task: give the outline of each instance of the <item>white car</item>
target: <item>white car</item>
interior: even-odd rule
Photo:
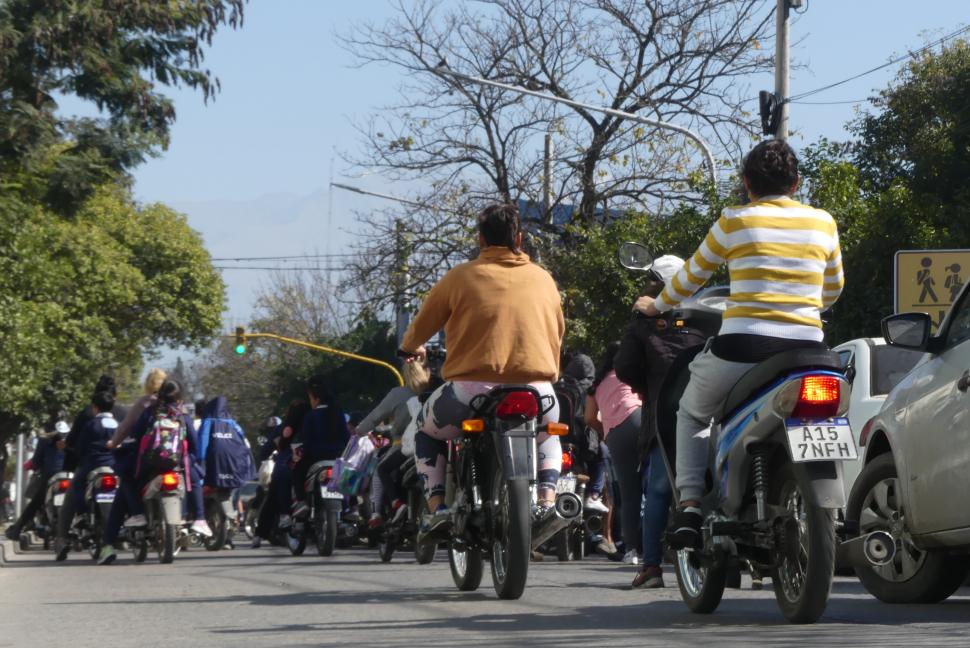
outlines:
[[[861,440],[864,467],[851,492],[846,513],[849,521],[858,521],[866,560],[854,562],[856,571],[867,590],[882,601],[894,603],[936,602],[953,594],[970,571],[970,507],[965,499],[970,491],[970,284],[966,285],[935,336],[931,336],[931,316],[919,312],[890,316],[883,321],[884,336],[891,345],[926,352],[926,356],[888,395],[880,412],[862,429]]]
[[[916,365],[923,356],[923,352],[885,344],[883,337],[854,339],[839,345],[833,349],[840,356],[848,379],[852,386],[848,416],[851,429],[858,445],[860,435],[866,423],[880,411],[888,394]],[[849,493],[863,466],[862,461],[847,461],[842,463],[845,492]]]

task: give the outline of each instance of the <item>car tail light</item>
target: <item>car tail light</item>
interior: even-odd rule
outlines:
[[[161,487],[161,491],[173,491],[179,488],[180,481],[179,474],[172,472],[167,472],[162,474]]]
[[[842,399],[841,390],[841,381],[838,377],[821,375],[810,375],[802,378],[798,399],[792,412],[792,418],[829,418],[838,415]]]
[[[571,470],[573,465],[573,458],[571,452],[562,452],[562,459],[561,472],[565,473]]]
[[[57,484],[57,492],[64,492],[69,489],[71,484],[71,480],[67,479],[60,479]]]
[[[538,403],[534,394],[527,391],[514,391],[507,394],[498,406],[496,410],[496,415],[500,418],[517,418],[519,417],[529,419],[536,418],[539,413],[539,408]]]
[[[100,481],[100,486],[102,490],[113,490],[117,488],[118,483],[117,476],[108,474],[110,475],[103,475]]]

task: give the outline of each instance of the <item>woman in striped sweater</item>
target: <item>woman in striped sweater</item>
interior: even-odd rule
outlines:
[[[728,264],[731,294],[720,331],[690,365],[691,378],[680,403],[677,424],[677,485],[681,504],[673,522],[676,548],[698,545],[702,520],[699,507],[707,464],[707,440],[697,435],[706,428],[732,387],[750,368],[776,354],[796,348],[824,347],[820,314],[838,299],[844,283],[837,227],[831,215],[791,199],[798,185],[798,159],[788,143],[771,139],[757,145],[745,158],[742,170],[744,184],[751,201],[747,205],[725,209],[696,252],[656,300],[641,296],[635,307],[649,317],[661,314],[695,293],[720,265]]]

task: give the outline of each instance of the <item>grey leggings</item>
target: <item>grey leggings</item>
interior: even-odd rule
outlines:
[[[620,521],[622,538],[627,551],[637,549],[640,543],[640,507],[642,491],[637,446],[641,425],[641,409],[637,408],[619,425],[611,429],[606,437],[615,476],[618,482],[620,493]]]

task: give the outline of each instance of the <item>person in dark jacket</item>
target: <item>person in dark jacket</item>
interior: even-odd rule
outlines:
[[[278,526],[285,527],[292,523],[289,514],[292,504],[292,485],[293,457],[292,442],[302,428],[305,419],[310,410],[309,405],[302,400],[297,399],[291,402],[282,420],[276,427],[260,451],[260,461],[267,461],[276,451],[269,488],[259,513],[253,547],[259,547],[261,539],[271,540]]]
[[[27,489],[27,496],[28,502],[21,515],[15,523],[6,529],[5,533],[7,538],[16,541],[22,532],[28,531],[33,525],[34,517],[43,505],[45,499],[47,482],[53,475],[62,470],[64,461],[64,438],[70,429],[67,423],[63,421],[57,421],[54,431],[39,437],[34,453],[25,466],[26,470],[33,470],[34,474]]]
[[[79,464],[78,443],[81,432],[85,427],[96,415],[90,403],[77,415],[65,440],[65,456],[63,470],[71,472],[75,471]],[[106,373],[99,377],[92,395],[102,392],[108,392],[115,398],[117,390],[114,378]],[[125,408],[116,402],[111,411],[114,420],[120,422],[125,419],[127,412]]]
[[[57,537],[55,543],[56,561],[63,561],[67,556],[70,547],[67,541],[67,536],[75,514],[85,511],[85,492],[88,474],[94,469],[112,464],[112,454],[108,444],[119,425],[112,413],[115,404],[113,392],[102,391],[95,394],[91,404],[94,418],[87,422],[78,436],[76,446],[79,465],[75,472],[58,521]]]
[[[206,404],[202,414],[200,427],[198,431],[200,459],[203,467],[203,482],[205,486],[226,489],[238,488],[255,477],[254,462],[243,430],[232,417],[228,407],[228,400],[223,396],[217,396]]]
[[[663,556],[662,537],[667,524],[672,488],[660,446],[656,441],[659,429],[674,431],[676,424],[676,414],[679,391],[663,388],[703,347],[707,337],[702,332],[689,326],[677,326],[662,317],[649,318],[636,311],[624,335],[614,360],[614,369],[618,378],[640,394],[644,404],[643,421],[637,447],[640,460],[644,501],[641,516],[643,565],[633,582],[633,587],[663,588],[661,564]],[[666,283],[683,265],[683,260],[668,254],[656,260],[641,291],[642,295],[655,296],[661,293]],[[674,448],[667,448],[669,454]]]
[[[345,416],[334,400],[323,376],[314,376],[307,382],[307,395],[311,409],[305,418],[300,431],[294,443],[294,447],[299,457],[293,470],[294,516],[304,515],[307,511],[306,496],[303,486],[307,472],[314,463],[324,460],[334,460],[340,457],[350,438],[350,433]]]

